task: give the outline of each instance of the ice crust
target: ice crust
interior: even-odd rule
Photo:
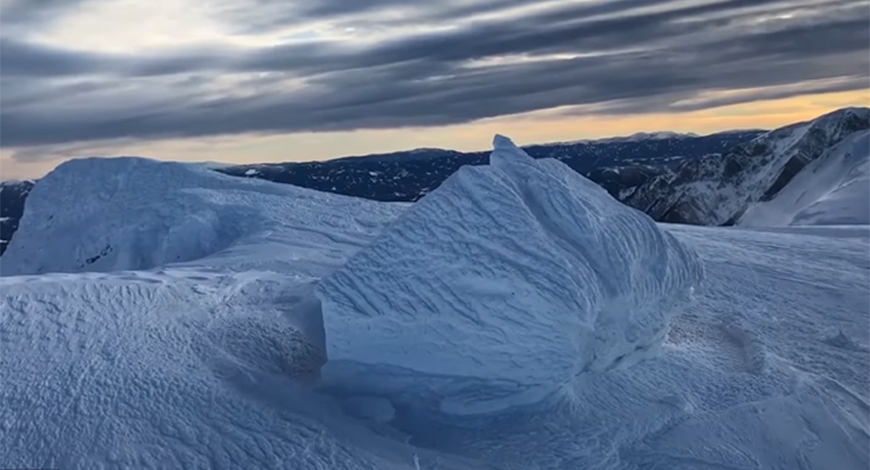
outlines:
[[[389,396],[401,403],[403,396],[425,397],[447,414],[477,414],[540,401],[583,372],[609,370],[636,362],[656,349],[667,332],[669,319],[685,305],[703,277],[703,268],[696,254],[639,212],[617,202],[602,189],[556,160],[533,160],[506,137],[498,135],[488,167],[465,167],[392,223],[375,242],[350,259],[344,267],[324,279],[316,289],[322,305],[329,363],[324,368],[324,382],[336,389]]]

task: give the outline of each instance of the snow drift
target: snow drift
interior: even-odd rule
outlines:
[[[393,223],[374,243],[354,256],[343,268],[324,279],[319,286],[329,361],[323,371],[327,385],[348,392],[390,396],[401,402],[406,393],[452,414],[475,414],[540,401],[583,372],[610,370],[636,361],[658,345],[667,333],[669,318],[683,305],[702,278],[702,267],[695,253],[661,230],[649,217],[612,199],[605,191],[556,160],[533,160],[504,136],[496,136],[489,167],[464,167]]]
[[[239,292],[250,283],[251,272],[229,276],[184,269],[152,272],[56,274],[2,278],[0,302],[0,369],[3,375],[0,403],[0,468],[141,469],[210,468],[236,469],[257,468],[404,470],[412,467],[412,448],[374,437],[334,411],[334,406],[299,387],[299,380],[309,381],[323,361],[322,353],[305,341],[294,326],[277,313],[289,309],[286,300],[260,288]]]
[[[424,452],[379,437],[350,421],[331,404],[299,386],[316,378],[325,359],[319,305],[312,291],[313,282],[339,266],[405,208],[258,180],[246,180],[220,174],[205,166],[137,158],[95,158],[66,162],[37,184],[30,197],[20,229],[3,258],[0,285],[0,404],[0,468],[288,468],[408,469],[416,451],[426,463]]]
[[[63,163],[39,182],[29,196],[19,230],[4,255],[1,273],[5,275],[39,274],[53,272],[101,272],[148,269],[172,263],[189,262],[216,255],[235,256],[237,269],[250,269],[243,259],[256,259],[246,247],[256,246],[271,252],[271,259],[291,262],[297,270],[308,260],[317,265],[337,265],[370,239],[385,222],[395,217],[404,207],[256,180],[248,180],[219,174],[205,165],[164,162],[138,157],[76,159]],[[321,276],[325,271],[313,268],[305,274]],[[280,246],[281,253],[275,253],[276,244]]]
[[[744,226],[837,225],[870,224],[870,139],[870,130],[852,134],[801,170],[772,200],[754,205],[744,214],[739,223]]]

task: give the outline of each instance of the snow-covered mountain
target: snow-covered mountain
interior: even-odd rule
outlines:
[[[36,182],[28,180],[12,180],[0,182],[0,256],[4,253],[9,242],[17,229],[24,210],[26,198]]]
[[[656,176],[671,174],[673,169],[682,159],[671,161],[665,161],[654,164],[630,164],[618,166],[610,166],[595,168],[584,176],[596,183],[618,200],[623,201],[639,187]]]
[[[631,193],[623,202],[643,211],[658,221],[704,225],[728,225],[737,222],[749,208],[758,203],[771,200],[805,167],[852,134],[870,128],[870,108],[845,108],[807,122],[795,124],[771,131],[722,155],[715,155],[683,161],[673,172],[660,175],[646,182]]]
[[[850,135],[804,168],[780,191],[771,200],[751,206],[742,216],[737,225],[750,226],[826,225],[870,224],[870,131],[860,131]]]
[[[870,287],[870,232],[867,227],[720,228],[654,224],[646,215],[624,206],[556,160],[530,160],[505,139],[498,139],[491,167],[464,168],[418,204],[376,202],[220,174],[201,166],[129,158],[80,160],[62,164],[33,189],[20,229],[3,258],[0,284],[0,468],[267,468],[371,470],[668,469],[730,468],[827,470],[869,467]]]

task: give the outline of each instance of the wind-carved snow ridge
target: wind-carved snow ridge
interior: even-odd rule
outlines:
[[[25,275],[58,272],[102,272],[149,269],[161,266],[195,261],[199,265],[232,265],[234,270],[262,269],[269,259],[269,269],[288,269],[318,276],[324,272],[319,266],[339,265],[354,251],[365,244],[384,222],[395,216],[403,207],[389,205],[286,185],[228,176],[212,171],[208,165],[165,162],[136,157],[78,159],[65,162],[40,181],[29,196],[21,227],[3,257],[2,275]],[[273,251],[265,257],[258,255],[259,251]]]
[[[386,228],[377,240],[351,258],[345,266],[324,279],[317,288],[323,311],[328,360],[323,370],[324,385],[342,393],[389,397],[397,405],[437,407],[449,415],[486,413],[543,401],[580,373],[625,367],[654,352],[667,332],[669,319],[686,303],[704,275],[697,254],[660,229],[649,217],[614,200],[602,189],[554,159],[533,160],[507,138],[497,134],[489,167],[464,167]]]
[[[264,217],[247,207],[234,206],[230,200],[221,201],[218,193],[209,190],[207,170],[195,166],[127,157],[108,159],[95,158],[75,160],[63,164],[44,178],[31,193],[20,231],[4,257],[3,275],[34,274],[53,272],[105,271],[150,268],[168,263],[196,260],[227,247],[244,235],[262,229]]]

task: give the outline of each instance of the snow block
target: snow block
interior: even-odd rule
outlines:
[[[704,275],[698,255],[658,227],[649,217],[614,200],[606,191],[556,160],[533,160],[506,137],[496,135],[489,167],[465,166],[385,229],[373,244],[357,253],[344,267],[322,280],[317,291],[322,303],[328,361],[323,371],[324,384],[342,392],[387,396],[395,403],[434,405],[447,414],[478,414],[541,401],[579,374],[629,365],[655,350],[667,333],[669,318],[685,304]]]

